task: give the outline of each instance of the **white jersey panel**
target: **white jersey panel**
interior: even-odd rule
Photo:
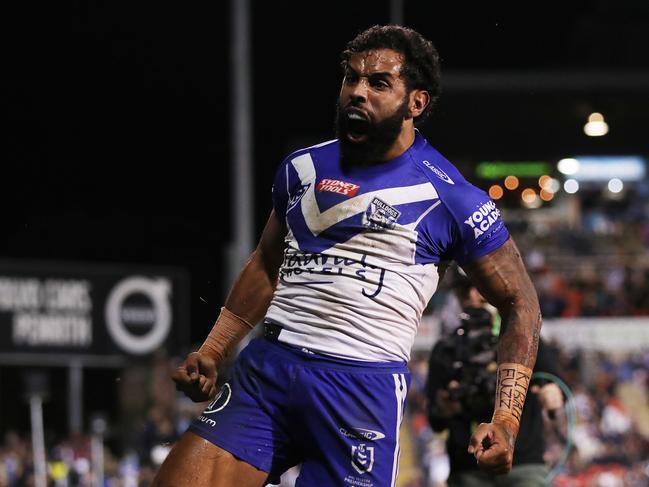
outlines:
[[[347,240],[318,253],[302,252],[291,230],[287,236],[287,248],[280,272],[280,281],[266,318],[282,325],[281,341],[317,352],[350,359],[369,361],[407,361],[422,312],[437,286],[438,280],[437,264],[415,265],[417,234],[414,228],[417,224],[401,225],[395,222],[384,222],[367,209],[377,204],[376,213],[381,216],[398,205],[431,200],[426,213],[436,204],[437,192],[430,182],[409,186],[385,188],[355,196],[322,211],[316,200],[315,187],[316,173],[311,155],[307,152],[291,161],[305,190],[301,195],[301,202],[292,211],[299,209],[310,232],[315,236],[348,218],[362,214],[362,224],[370,230],[357,233]]]
[[[436,264],[416,265],[392,264],[379,267],[369,262],[379,263],[375,259],[360,261],[343,257],[350,252],[329,250],[326,254],[306,254],[289,248],[280,272],[281,277],[266,318],[283,326],[280,341],[317,352],[339,357],[364,361],[407,361],[423,310],[438,285],[438,268]]]

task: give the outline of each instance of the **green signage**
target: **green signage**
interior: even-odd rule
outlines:
[[[479,177],[492,180],[501,179],[511,175],[521,178],[532,177],[539,177],[543,175],[549,175],[552,170],[551,164],[544,161],[517,161],[513,162],[505,161],[486,161],[478,164],[476,171]]]

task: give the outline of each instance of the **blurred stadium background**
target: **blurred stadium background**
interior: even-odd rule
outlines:
[[[178,396],[169,378],[170,371],[210,330],[236,268],[251,249],[271,208],[270,185],[275,168],[289,151],[331,137],[340,76],[338,55],[347,40],[374,23],[398,22],[415,28],[434,41],[441,55],[443,93],[434,115],[421,129],[431,143],[496,200],[525,257],[540,297],[545,320],[543,333],[559,352],[562,378],[572,390],[576,412],[571,454],[553,482],[560,486],[645,486],[649,478],[649,183],[646,164],[649,151],[649,2],[637,0],[451,3],[410,0],[334,2],[259,1],[199,2],[11,2],[1,7],[5,88],[0,96],[4,115],[0,240],[0,487],[28,485],[56,485],[147,486],[172,442],[201,408]],[[426,359],[448,312],[448,289],[443,287],[430,303],[413,352],[409,410],[404,426],[400,487],[443,486],[447,469],[442,435],[432,434],[424,414]],[[555,465],[568,443],[564,432],[548,431],[547,464]]]

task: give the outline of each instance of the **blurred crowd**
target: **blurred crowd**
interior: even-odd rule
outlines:
[[[545,246],[543,251],[534,248],[526,255],[528,268],[538,293],[542,313],[545,318],[601,317],[606,316],[649,316],[649,259],[643,255],[618,253],[593,255],[586,259],[568,255],[551,255]],[[649,248],[649,240],[642,244]],[[570,248],[580,249],[580,245],[575,245]],[[555,238],[561,239],[561,231]],[[571,234],[569,239],[574,239],[575,235]]]
[[[521,218],[512,218],[508,225],[518,245],[523,251],[527,266],[539,295],[543,316],[547,318],[562,318],[608,316],[649,316],[649,205],[645,197],[621,206],[587,208],[585,201],[576,221],[569,222],[565,219],[546,219],[537,221]]]
[[[45,438],[48,487],[145,487],[151,484],[155,473],[175,442],[186,429],[190,421],[202,411],[204,404],[195,404],[177,392],[170,377],[180,359],[161,353],[152,357],[151,361],[124,370],[120,376],[118,389],[119,401],[119,421],[114,421],[99,438],[89,433],[63,434],[45,423]],[[0,487],[36,487],[34,462],[29,431],[17,432],[5,431],[0,444]],[[103,469],[99,469],[93,462],[92,440],[103,443]]]
[[[649,354],[614,357],[601,353],[567,353],[557,348],[559,360],[558,369],[562,371],[560,379],[569,387],[575,418],[571,421],[564,412],[558,421],[544,417],[547,446],[545,457],[546,463],[553,468],[551,475],[552,485],[559,487],[637,487],[649,485]],[[425,389],[428,355],[421,352],[414,357],[410,365],[413,374],[410,393],[407,424],[415,444],[421,470],[419,476],[403,487],[443,487],[449,472],[444,433],[434,433],[429,426],[426,414],[426,398]]]
[[[105,442],[103,452],[103,471],[100,477],[93,462],[91,448],[92,438],[91,434],[75,434],[59,439],[48,441],[46,452],[48,487],[144,487],[150,485],[157,470],[175,441],[186,428],[188,419],[198,414],[202,406],[191,406],[192,412],[188,411],[171,416],[153,406],[132,436],[136,442],[125,447],[120,445],[113,448],[113,444]],[[34,466],[30,437],[28,433],[19,434],[14,431],[9,431],[4,434],[0,449],[0,487],[31,487],[37,485],[35,481]],[[98,481],[102,476],[103,482]]]

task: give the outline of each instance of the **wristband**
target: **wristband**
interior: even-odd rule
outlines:
[[[202,354],[204,354],[215,360],[218,365],[227,356],[235,345],[255,327],[244,319],[233,313],[223,306],[215,324],[198,351]]]
[[[513,363],[500,363],[498,369],[496,391],[496,400],[492,423],[506,424],[511,430],[515,439],[519,430],[521,417],[529,384],[531,379],[532,371],[528,368],[521,364]]]

